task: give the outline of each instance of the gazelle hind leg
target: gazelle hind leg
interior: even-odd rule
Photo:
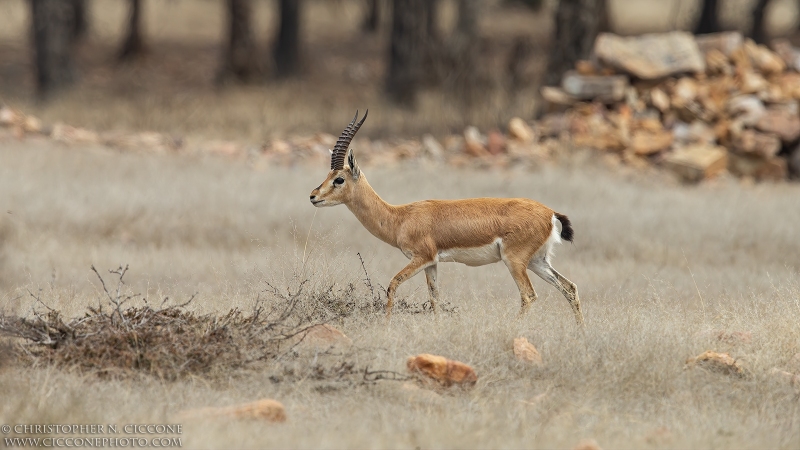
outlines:
[[[439,293],[437,273],[437,264],[433,264],[425,268],[425,272],[427,284],[428,287],[431,305],[431,308],[434,314],[436,313],[436,302],[438,302],[439,297]]]
[[[579,296],[577,290],[577,286],[572,282],[555,270],[550,264],[547,258],[535,258],[529,263],[528,267],[541,278],[559,290],[565,297],[569,303],[573,311],[577,323],[582,326],[584,325],[584,320],[581,309]]]
[[[537,300],[537,295],[533,287],[527,272],[527,268],[525,264],[514,259],[504,258],[503,260],[517,285],[520,292],[521,300],[521,306],[520,315],[524,315],[529,309],[531,304]]]

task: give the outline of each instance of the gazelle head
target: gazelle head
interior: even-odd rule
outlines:
[[[368,109],[362,119],[357,122],[358,116],[358,111],[354,118],[341,134],[331,153],[331,169],[324,182],[311,192],[310,200],[316,207],[331,206],[349,202],[353,195],[354,190],[361,177],[361,173],[355,158],[353,150],[349,148],[350,143],[357,132],[366,119],[368,113]]]

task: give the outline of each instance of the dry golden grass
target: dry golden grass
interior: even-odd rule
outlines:
[[[583,439],[595,439],[603,448],[796,448],[800,443],[800,408],[796,389],[769,370],[784,368],[800,349],[800,211],[796,207],[800,187],[790,184],[744,186],[724,180],[694,188],[679,187],[662,179],[614,175],[583,162],[531,171],[483,172],[409,164],[395,169],[365,167],[372,186],[390,202],[475,196],[527,196],[569,214],[576,231],[576,244],[558,247],[555,266],[580,287],[587,324],[585,334],[577,330],[564,297],[538,279],[533,280],[540,297],[528,316],[518,321],[518,293],[505,268],[500,264],[478,268],[444,264],[440,271],[445,312],[438,316],[418,312],[427,298],[423,277],[404,283],[398,294],[409,306],[397,309],[389,326],[374,308],[357,253],[363,255],[371,281],[384,286],[406,259],[368,234],[344,207],[317,210],[308,203],[307,194],[325,176],[326,167],[272,168],[259,173],[238,160],[123,154],[101,149],[53,148],[48,144],[4,142],[0,149],[0,180],[2,277],[0,283],[0,308],[7,314],[29,315],[34,303],[27,291],[38,292],[49,306],[76,317],[103,295],[89,267],[110,268],[130,263],[130,289],[151,298],[180,298],[198,291],[193,312],[222,314],[235,306],[249,309],[270,284],[292,289],[305,278],[311,291],[355,283],[355,311],[333,323],[353,340],[353,346],[325,354],[299,352],[252,368],[170,382],[149,378],[100,379],[96,374],[44,365],[5,364],[0,367],[0,423],[147,423],[169,421],[185,409],[237,404],[272,397],[286,405],[287,422],[277,426],[245,421],[184,421],[184,445],[191,448],[341,447],[571,447]],[[421,353],[439,354],[471,365],[479,375],[475,388],[434,395],[388,380],[364,382],[360,369],[405,372],[406,357]],[[733,377],[700,368],[685,369],[684,361],[707,350],[727,352],[747,367],[748,377]],[[512,341],[525,336],[540,350],[544,364],[534,367],[513,357]],[[751,342],[726,342],[708,329],[752,332]]]

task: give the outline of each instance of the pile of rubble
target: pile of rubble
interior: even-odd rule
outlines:
[[[800,51],[784,40],[773,41],[771,49],[755,43],[735,31],[694,37],[685,31],[629,37],[603,34],[596,39],[592,60],[579,62],[573,71],[564,74],[560,87],[543,87],[542,94],[548,105],[548,113],[539,124],[544,136],[559,137],[576,145],[614,153],[623,161],[635,165],[654,165],[666,167],[688,181],[698,181],[726,170],[737,176],[758,179],[781,179],[800,175],[800,115],[798,111],[800,96]]]

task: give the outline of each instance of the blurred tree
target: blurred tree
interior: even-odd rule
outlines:
[[[87,35],[89,25],[87,15],[88,17],[88,10],[86,0],[71,0],[73,6],[74,12],[72,28],[72,34],[73,40],[80,40]]]
[[[61,0],[31,0],[31,21],[35,59],[37,90],[40,97],[45,97],[55,91],[73,83],[74,79],[71,45],[74,28],[74,19],[75,9],[71,3]]]
[[[256,60],[256,52],[252,21],[252,0],[227,0],[228,34],[228,42],[222,53],[222,63],[217,76],[217,82],[222,82],[232,78],[241,81],[251,81],[260,73]]]
[[[554,34],[551,40],[550,56],[544,79],[545,85],[556,85],[560,83],[563,73],[574,68],[575,63],[579,60],[589,58],[597,35],[610,29],[606,0],[560,0],[556,9]]]
[[[362,24],[362,29],[363,31],[372,33],[377,31],[380,25],[381,11],[381,4],[382,0],[365,0],[366,6],[366,12]]]
[[[141,56],[145,51],[141,29],[141,19],[142,7],[141,0],[129,0],[129,5],[128,26],[125,38],[119,52],[119,60],[130,60]]]
[[[476,89],[481,78],[479,71],[479,56],[480,40],[478,20],[482,6],[481,0],[458,0],[458,14],[455,28],[447,43],[449,58],[447,70],[447,88],[467,104],[475,103],[476,98]]]
[[[388,53],[388,67],[386,83],[386,90],[391,100],[400,105],[413,106],[415,102],[417,93],[424,79],[426,60],[430,43],[431,21],[429,16],[432,12],[431,2],[424,0],[393,0],[392,25]]]
[[[302,0],[279,0],[279,6],[280,10],[279,14],[280,18],[278,35],[274,49],[274,55],[275,69],[277,77],[282,78],[293,76],[298,74],[300,70],[300,21]]]
[[[754,41],[760,44],[765,44],[769,38],[766,28],[766,10],[770,3],[770,0],[757,0],[752,13],[753,21],[750,35]]]
[[[718,15],[719,15],[718,0],[703,0],[701,8],[701,14],[698,22],[694,30],[694,34],[705,34],[718,32],[721,30]]]

